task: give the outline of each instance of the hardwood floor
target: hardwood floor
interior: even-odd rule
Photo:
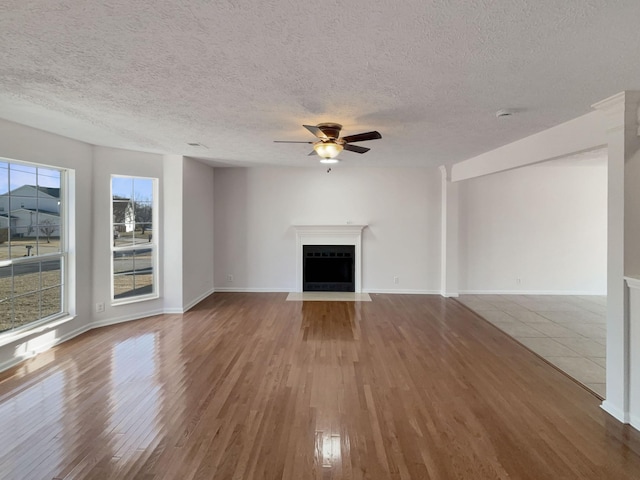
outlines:
[[[0,375],[0,478],[7,479],[368,479],[640,479],[640,433],[617,423],[599,408],[599,399],[455,301],[435,296],[401,295],[372,295],[373,302],[285,302],[286,294],[223,294],[215,294],[184,315],[166,315],[94,330]]]

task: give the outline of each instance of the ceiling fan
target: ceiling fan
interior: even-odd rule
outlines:
[[[339,161],[336,157],[343,149],[349,151],[362,154],[370,150],[369,148],[353,145],[351,143],[379,139],[383,138],[380,133],[375,131],[339,137],[342,125],[335,123],[321,123],[315,126],[302,125],[320,140],[314,142],[310,141],[275,141],[275,143],[304,143],[313,145],[313,151],[308,155],[317,155],[321,157],[321,163],[335,163]]]

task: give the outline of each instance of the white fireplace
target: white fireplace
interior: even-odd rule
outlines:
[[[354,260],[355,272],[355,293],[362,293],[362,251],[361,247],[362,241],[362,230],[368,225],[361,225],[348,224],[344,225],[293,225],[296,232],[296,292],[303,292],[303,245],[350,245],[355,247],[355,256]]]

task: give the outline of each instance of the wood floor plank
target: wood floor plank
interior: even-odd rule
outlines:
[[[618,423],[599,408],[599,399],[454,300],[422,295],[372,295],[372,302],[285,302],[286,294],[248,294],[216,293],[183,315],[165,315],[94,330],[0,374],[0,478],[19,479],[283,479],[354,480],[377,479],[640,479],[640,432]]]

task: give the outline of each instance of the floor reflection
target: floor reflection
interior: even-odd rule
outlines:
[[[157,333],[150,333],[122,341],[113,347],[112,361],[110,432],[117,437],[113,450],[116,458],[132,453],[126,448],[133,443],[129,435],[131,430],[139,437],[135,443],[135,448],[146,448],[159,431],[158,416],[161,406],[160,386],[157,377],[157,347],[158,337]]]
[[[306,378],[309,390],[310,426],[313,437],[313,464],[319,478],[349,478],[352,458],[350,448],[350,435],[358,421],[358,415],[345,416],[344,412],[358,402],[358,391],[356,385],[356,371],[358,359],[358,342],[361,336],[360,323],[364,315],[362,302],[304,302],[301,307],[302,317],[301,325],[302,335],[297,365],[308,372]],[[300,445],[297,453],[305,458],[311,451],[304,451],[304,446]]]
[[[316,462],[324,468],[329,468],[341,466],[341,452],[342,448],[341,441],[341,436],[338,434],[332,434],[320,431],[315,431],[315,440]]]
[[[27,473],[33,472],[44,459],[33,453],[46,451],[48,456],[54,459],[61,457],[64,452],[58,437],[63,430],[64,424],[63,410],[65,403],[64,392],[66,377],[64,371],[56,371],[33,385],[23,390],[8,400],[0,403],[0,478],[20,478]],[[39,478],[35,474],[30,478]]]

